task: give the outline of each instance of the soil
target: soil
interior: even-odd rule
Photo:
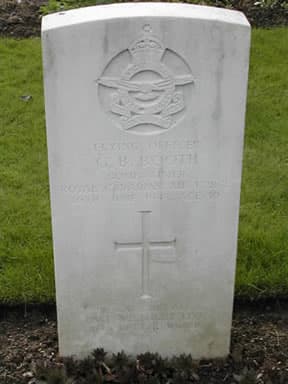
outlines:
[[[24,314],[18,311],[2,311],[2,319],[0,319],[0,383],[5,384],[30,383],[28,384],[65,383],[64,375],[73,376],[67,383],[122,383],[166,383],[175,384],[184,383],[215,384],[219,383],[236,384],[272,384],[276,383],[283,384],[288,383],[288,311],[276,312],[257,312],[249,310],[237,309],[234,315],[232,334],[231,353],[227,359],[215,360],[190,361],[188,356],[172,360],[163,369],[163,360],[160,364],[159,356],[143,355],[136,360],[130,360],[129,365],[130,375],[126,376],[128,371],[107,358],[103,364],[105,354],[100,350],[93,355],[97,361],[91,365],[91,359],[81,364],[72,360],[73,369],[69,359],[64,361],[57,355],[57,334],[55,309],[47,311],[36,311]],[[89,375],[93,370],[96,375],[92,381],[88,380]],[[122,375],[125,370],[126,380]],[[162,372],[158,365],[162,365]]]
[[[40,9],[41,5],[45,4],[46,0],[0,0],[0,35],[20,38],[24,38],[34,36],[40,36],[41,24],[41,18]]]
[[[41,27],[41,17],[40,6],[48,2],[48,0],[0,0],[0,36],[7,36],[19,38],[35,36],[39,36]],[[284,6],[286,0],[279,0],[274,2],[273,6],[269,7],[262,7],[259,5],[254,6],[255,0],[234,0],[233,6],[234,8],[244,12],[253,26],[264,27],[268,27],[280,25],[288,25],[288,7]],[[224,7],[225,3],[220,0],[219,5]],[[215,0],[217,5],[217,0]]]

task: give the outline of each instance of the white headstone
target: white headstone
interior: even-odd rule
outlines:
[[[42,31],[48,147],[60,350],[61,354],[83,356],[99,346],[114,352],[122,350],[132,354],[148,351],[169,355],[190,352],[194,358],[226,356],[229,350],[236,254],[243,137],[249,52],[250,28],[245,16],[239,12],[199,6],[167,3],[130,3],[77,9],[44,17]]]

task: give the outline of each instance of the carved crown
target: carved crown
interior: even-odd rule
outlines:
[[[143,32],[142,36],[135,41],[130,45],[129,50],[135,60],[139,60],[143,61],[144,60],[146,61],[150,59],[156,60],[160,60],[162,56],[165,49],[163,45],[159,39],[151,34],[152,30],[149,24],[143,27]]]

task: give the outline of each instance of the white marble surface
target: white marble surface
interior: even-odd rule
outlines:
[[[250,27],[244,16],[238,12],[191,5],[151,3],[100,6],[60,13],[43,17],[42,34],[48,147],[60,352],[64,355],[84,355],[99,346],[114,352],[122,350],[134,354],[149,350],[166,355],[189,353],[195,358],[226,356],[229,350],[237,239],[243,139],[249,53]]]

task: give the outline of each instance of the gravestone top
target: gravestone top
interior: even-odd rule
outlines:
[[[62,12],[44,17],[42,27],[45,98],[56,286],[60,354],[84,356],[99,346],[110,352],[124,351],[134,354],[150,351],[167,355],[191,353],[194,358],[224,357],[229,351],[236,256],[247,82],[249,57],[250,29],[245,16],[237,11],[183,4],[159,3],[128,3],[92,7]]]
[[[50,29],[71,26],[77,24],[93,22],[100,20],[110,20],[124,18],[129,21],[129,18],[142,17],[169,17],[216,21],[227,23],[237,24],[249,27],[249,23],[245,16],[242,12],[213,7],[188,4],[162,3],[148,3],[130,3],[103,5],[94,6],[59,12],[45,16],[42,20],[42,31],[46,31]]]

